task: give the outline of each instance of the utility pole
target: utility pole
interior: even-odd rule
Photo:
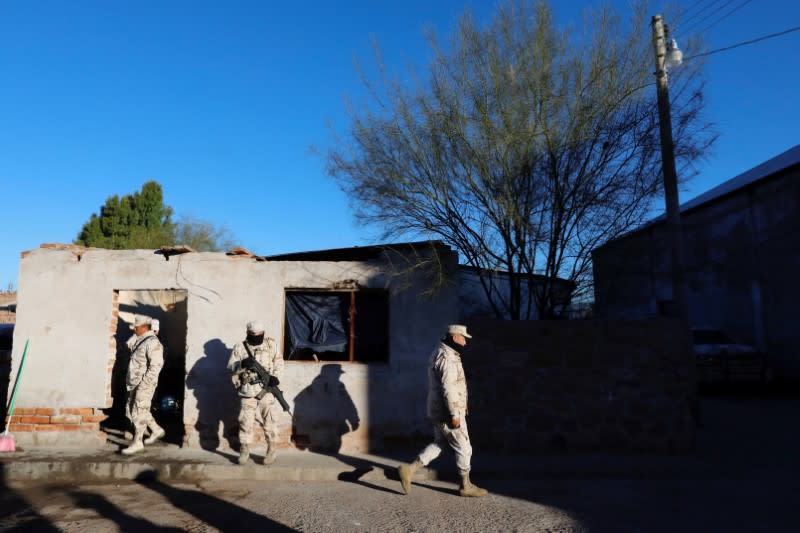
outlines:
[[[671,244],[671,261],[672,297],[677,317],[688,322],[688,293],[684,254],[676,168],[673,142],[668,84],[668,76],[666,68],[666,46],[667,32],[661,16],[657,15],[652,18],[653,42],[655,51],[657,92],[662,160],[662,168],[666,206],[668,236]]]

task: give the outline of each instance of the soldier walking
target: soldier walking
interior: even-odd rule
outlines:
[[[455,453],[456,464],[461,478],[459,495],[467,497],[477,497],[484,496],[489,492],[472,484],[470,480],[470,468],[472,452],[466,421],[467,407],[467,387],[460,352],[471,337],[464,325],[449,325],[445,336],[431,355],[428,365],[428,381],[427,414],[433,425],[435,441],[424,449],[413,463],[399,466],[399,475],[404,493],[409,494],[414,473],[421,467],[426,465],[439,456],[445,446],[452,448]]]
[[[134,434],[132,444],[121,451],[124,455],[129,455],[142,451],[145,444],[151,444],[165,436],[165,431],[155,421],[151,412],[151,402],[158,383],[158,377],[164,363],[163,348],[160,342],[151,329],[152,318],[146,316],[136,315],[134,319],[134,328],[135,336],[128,343],[131,353],[126,380],[128,395],[126,406],[126,414],[134,426]],[[143,440],[145,432],[149,428],[151,432],[150,436]]]
[[[259,321],[248,322],[245,341],[235,344],[227,366],[240,398],[241,406],[238,420],[239,424],[240,455],[238,459],[238,464],[245,464],[249,458],[250,448],[253,438],[253,423],[257,420],[263,427],[267,445],[267,450],[264,460],[264,465],[269,465],[275,462],[276,457],[277,435],[276,426],[277,402],[272,394],[265,394],[264,388],[268,386],[277,387],[284,365],[283,358],[278,355],[275,340],[264,336],[264,325]],[[256,360],[271,376],[270,383],[263,383],[247,362],[250,357]]]

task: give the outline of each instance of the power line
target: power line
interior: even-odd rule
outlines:
[[[688,8],[682,15],[687,15],[685,19],[681,21],[681,24],[687,24],[693,19],[694,19],[721,0],[711,0],[711,2],[707,4],[692,15],[688,15],[689,12],[696,7],[698,7],[703,4],[704,0],[700,0]]]
[[[759,42],[765,40],[781,36],[793,32],[800,31],[800,25],[783,31],[771,34],[745,41],[721,48],[684,58],[684,61],[710,55],[729,50]]]
[[[727,0],[721,5],[701,19],[697,20],[686,28],[683,32],[688,33],[692,29],[703,24],[714,16],[721,11],[726,8],[737,0]]]
[[[740,4],[730,11],[702,30],[700,30],[700,34],[706,31],[720,22],[752,1],[753,0],[746,0]]]

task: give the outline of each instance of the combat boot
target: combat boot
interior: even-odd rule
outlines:
[[[460,496],[467,497],[481,497],[487,495],[488,491],[484,489],[472,484],[469,477],[469,473],[461,474],[461,484],[459,492]]]
[[[246,464],[249,458],[249,446],[244,444],[240,446],[240,454],[238,460],[236,461],[241,465]]]
[[[151,435],[143,440],[144,444],[149,445],[154,443],[164,437],[166,433],[164,429],[156,425],[156,428],[152,431]]]
[[[127,455],[131,455],[140,452],[144,450],[144,445],[142,441],[143,437],[143,433],[137,432],[134,436],[133,440],[131,445],[121,451],[122,454]]]
[[[402,465],[398,468],[398,472],[404,494],[409,494],[411,490],[411,481],[415,472],[424,465],[419,460],[415,460],[414,462]]]
[[[263,465],[268,466],[272,464],[276,461],[276,454],[275,449],[271,446],[270,446],[264,458]]]

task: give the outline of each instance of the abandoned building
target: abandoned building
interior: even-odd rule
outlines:
[[[362,451],[430,432],[425,415],[426,374],[421,368],[446,325],[465,318],[460,301],[480,302],[480,294],[463,296],[456,252],[436,242],[362,247],[261,257],[242,251],[223,253],[198,253],[179,247],[156,250],[102,250],[69,245],[44,245],[21,255],[12,378],[16,375],[23,346],[31,341],[11,428],[19,440],[41,445],[104,442],[108,436],[124,430],[124,381],[128,354],[125,346],[134,314],[146,314],[161,321],[159,336],[167,353],[153,404],[173,443],[212,448],[236,446],[238,400],[225,367],[233,345],[244,338],[246,322],[256,319],[264,321],[267,335],[276,339],[287,365],[281,385],[295,412],[278,417],[282,445]]]
[[[376,452],[397,447],[416,449],[430,439],[431,428],[425,412],[428,356],[449,322],[465,321],[475,336],[463,355],[470,388],[470,424],[477,429],[470,437],[477,450],[513,453],[539,451],[597,451],[672,452],[691,449],[693,438],[691,410],[693,364],[681,328],[669,321],[511,321],[481,316],[463,302],[480,302],[472,284],[464,283],[456,253],[440,243],[410,243],[258,257],[240,250],[227,253],[196,253],[180,248],[117,251],[49,244],[22,254],[11,378],[15,382],[25,342],[30,343],[15,411],[9,426],[20,446],[99,446],[108,441],[119,441],[128,426],[121,412],[128,355],[125,345],[134,313],[146,314],[160,320],[165,359],[153,405],[156,418],[168,431],[166,442],[219,451],[237,449],[239,402],[226,368],[232,345],[244,338],[247,321],[261,319],[287,362],[280,385],[293,413],[278,414],[279,445],[322,453]]]
[[[688,310],[691,326],[719,328],[738,341],[754,345],[765,351],[777,378],[800,379],[800,331],[795,322],[797,303],[800,299],[800,289],[792,281],[800,268],[800,144],[712,189],[681,206],[684,248],[688,283]],[[602,317],[631,319],[659,315],[671,300],[671,264],[666,223],[661,216],[640,229],[599,247],[593,253],[596,311]]]

